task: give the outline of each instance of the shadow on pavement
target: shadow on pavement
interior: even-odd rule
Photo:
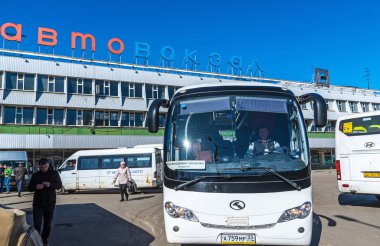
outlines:
[[[354,206],[373,207],[380,208],[380,201],[373,195],[365,195],[347,194],[340,194],[338,198],[339,205]]]
[[[55,208],[54,215],[49,243],[55,246],[78,245],[104,246],[105,245],[148,245],[154,240],[153,236],[144,230],[134,225],[97,205],[92,203],[88,203],[86,204],[77,204],[57,205]],[[28,223],[33,225],[32,218],[32,209],[26,210]]]
[[[376,229],[380,229],[380,226],[367,223],[353,218],[347,216],[339,215],[335,215],[335,217],[348,221],[361,224],[364,225],[372,227]]]

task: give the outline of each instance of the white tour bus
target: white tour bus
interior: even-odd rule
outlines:
[[[78,151],[71,156],[60,166],[59,171],[63,186],[63,190],[72,193],[77,190],[104,189],[114,188],[118,184],[113,184],[113,179],[121,161],[125,161],[130,169],[132,177],[136,184],[137,189],[146,188],[158,187],[162,184],[162,180],[159,174],[162,168],[162,159],[160,150],[152,147],[144,148],[127,148],[111,149],[89,150]]]
[[[326,122],[326,103],[320,95],[312,93],[297,97],[289,90],[281,86],[250,82],[242,83],[222,83],[185,87],[178,90],[170,101],[163,99],[157,99],[150,105],[148,117],[148,127],[150,132],[157,132],[158,128],[160,107],[169,108],[164,138],[164,166],[163,205],[166,235],[169,243],[220,244],[273,244],[310,245],[313,225],[312,204],[311,165],[305,122],[299,105],[313,101],[314,111],[314,123],[318,126],[324,126]]]
[[[344,193],[365,194],[374,194],[379,201],[380,199],[380,125],[380,112],[375,112],[370,112],[341,117],[337,120],[336,135],[336,167],[339,191]]]

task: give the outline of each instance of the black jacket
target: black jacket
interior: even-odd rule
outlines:
[[[56,189],[61,189],[62,185],[62,183],[59,175],[57,171],[53,170],[48,170],[47,172],[43,172],[39,171],[33,174],[32,177],[28,186],[28,190],[32,192],[33,190],[34,192],[33,206],[49,206],[53,205],[54,206],[56,202]],[[50,182],[50,187],[48,188],[46,187],[40,190],[37,190],[36,187],[37,184],[41,184],[44,182]]]

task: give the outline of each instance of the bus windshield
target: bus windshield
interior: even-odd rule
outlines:
[[[166,175],[172,179],[181,180],[191,180],[199,176],[212,175],[240,175],[245,174],[268,175],[265,168],[284,174],[304,169],[309,165],[308,160],[307,143],[304,125],[299,108],[294,98],[274,96],[231,95],[227,96],[213,96],[174,100],[168,119],[168,131],[165,136],[166,152],[167,159],[165,169]]]
[[[341,121],[339,125],[339,130],[345,134],[345,135],[350,136],[367,135],[380,134],[380,115],[373,115],[375,116],[370,116],[353,118],[344,120]]]

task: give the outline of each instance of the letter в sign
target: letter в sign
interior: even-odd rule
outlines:
[[[117,55],[122,53],[124,50],[124,44],[120,39],[116,38],[113,38],[109,40],[108,44],[108,48],[110,52]],[[119,45],[120,46],[118,50],[113,49],[112,44],[115,42],[117,42]]]
[[[76,48],[76,38],[79,37],[81,38],[81,48],[82,50],[86,50],[86,40],[89,38],[91,41],[91,51],[94,52],[95,52],[96,48],[96,41],[93,35],[89,34],[84,34],[77,32],[72,32],[71,39],[71,48],[74,49]]]
[[[57,38],[57,34],[56,30],[48,28],[40,27],[38,29],[38,43],[39,45],[54,46],[56,45],[58,41]]]
[[[217,53],[211,53],[209,56],[209,64],[213,66],[217,67],[221,66],[221,55]]]
[[[174,60],[175,54],[175,52],[173,48],[169,46],[164,46],[161,50],[161,57],[166,61],[170,61]]]
[[[231,57],[230,63],[233,68],[237,69],[241,69],[241,57],[237,56],[232,56],[234,57]]]
[[[142,42],[136,42],[135,45],[135,57],[142,58],[149,58],[150,56],[150,45],[146,43]]]
[[[1,26],[0,33],[1,31],[1,36],[5,39],[9,41],[16,41],[21,42],[22,30],[22,25],[20,24],[9,23],[5,23]],[[6,29],[11,27],[15,29],[16,33],[14,36],[10,36],[10,35],[6,33]]]

